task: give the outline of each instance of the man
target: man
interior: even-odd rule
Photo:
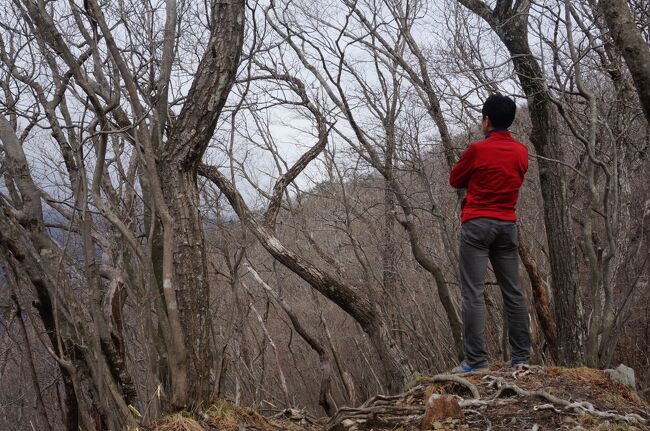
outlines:
[[[452,169],[449,182],[453,188],[467,188],[467,193],[462,205],[459,257],[465,360],[451,372],[464,373],[487,368],[488,360],[484,332],[484,280],[488,259],[491,263],[502,292],[507,319],[511,355],[510,366],[524,364],[529,360],[530,337],[527,304],[518,279],[518,245],[515,208],[525,173],[528,167],[528,152],[526,147],[512,138],[508,130],[515,118],[516,106],[513,100],[498,93],[488,97],[483,106],[481,127],[486,139],[470,145]]]

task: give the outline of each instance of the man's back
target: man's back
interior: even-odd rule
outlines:
[[[485,217],[508,221],[516,221],[515,209],[521,185],[528,166],[528,152],[525,146],[512,138],[508,131],[494,130],[487,135],[485,140],[471,144],[463,154],[452,170],[450,177],[450,184],[457,188],[467,188],[467,194],[463,204],[461,219],[463,223],[474,218]]]
[[[525,146],[513,139],[507,129],[513,124],[517,106],[511,98],[494,93],[485,100],[482,110],[481,131],[486,134],[485,140],[470,145],[452,169],[449,182],[454,188],[468,188],[462,211],[459,254],[459,278],[462,301],[463,339],[466,358],[451,372],[464,373],[484,368],[488,366],[488,351],[485,344],[484,299],[486,269],[489,261],[502,291],[508,324],[508,336],[511,349],[511,365],[526,363],[530,355],[530,334],[527,302],[518,280],[518,245],[515,209],[519,192],[528,164],[528,152]]]

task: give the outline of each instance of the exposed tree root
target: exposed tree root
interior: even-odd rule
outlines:
[[[410,405],[405,402],[410,398],[422,398],[426,389],[426,385],[418,385],[404,393],[390,396],[380,395],[375,396],[366,401],[364,404],[357,408],[347,407],[340,408],[325,427],[325,431],[340,429],[353,429],[355,423],[362,423],[372,419],[377,420],[380,415],[384,416],[381,420],[386,421],[391,416],[396,416],[403,420],[404,416],[415,416],[419,419],[424,412],[424,405]]]
[[[505,381],[503,378],[490,376],[486,376],[484,379],[489,381],[488,386],[493,386],[499,389],[491,400],[498,400],[506,391],[511,391],[522,397],[535,398],[541,398],[551,402],[552,410],[556,412],[565,414],[572,411],[576,413],[587,413],[600,418],[619,420],[630,422],[636,422],[645,423],[646,419],[635,413],[631,413],[619,414],[615,412],[602,411],[595,408],[592,403],[581,401],[572,402],[557,397],[541,390],[535,390],[531,391],[523,389],[516,385]],[[537,409],[550,409],[547,404],[541,406],[537,406]],[[564,408],[564,412],[553,407],[559,406]]]
[[[474,399],[479,399],[480,395],[478,390],[475,385],[460,376],[454,375],[441,374],[431,377],[431,382],[453,382],[461,385],[467,388],[471,393]]]
[[[467,399],[456,395],[460,405],[466,412],[479,417],[491,429],[491,423],[487,414],[473,409],[484,406],[501,406],[520,402],[524,399],[541,399],[547,403],[534,406],[532,411],[548,410],[564,415],[576,415],[587,414],[602,419],[641,424],[646,424],[648,419],[636,413],[623,413],[596,409],[592,403],[585,401],[572,401],[560,398],[543,390],[526,390],[502,377],[487,375],[483,377],[481,386],[495,391],[491,396],[482,398],[477,387],[466,379],[456,375],[437,375],[423,379],[425,383],[436,382],[451,382],[464,387],[470,391],[473,398]],[[426,401],[426,384],[420,384],[401,394],[391,396],[377,395],[356,408],[345,407],[338,410],[325,427],[325,431],[344,430],[352,431],[372,427],[417,426],[424,416]],[[523,377],[533,372],[530,368],[514,372],[513,378]]]
[[[420,384],[404,393],[392,396],[378,395],[371,398],[359,407],[355,408],[346,407],[339,409],[329,422],[325,428],[327,431],[336,429],[342,426],[349,429],[344,422],[349,421],[370,421],[378,426],[387,425],[404,425],[404,420],[410,418],[408,422],[418,423],[424,413],[424,405],[411,405],[406,402],[412,398],[422,399],[426,390],[426,385]],[[450,382],[458,384],[469,390],[475,399],[481,398],[479,392],[475,385],[463,378],[456,375],[441,374],[423,379],[430,383]]]

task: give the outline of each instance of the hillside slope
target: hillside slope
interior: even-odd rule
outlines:
[[[603,371],[586,368],[569,369],[556,367],[531,367],[514,371],[505,367],[493,368],[486,372],[474,373],[460,377],[451,375],[419,376],[406,392],[393,396],[375,396],[358,408],[341,408],[333,418],[314,419],[296,409],[288,409],[271,418],[265,418],[251,410],[232,406],[223,401],[198,414],[178,414],[163,420],[148,429],[154,431],[213,431],[273,430],[306,431],[319,430],[334,431],[391,430],[400,431],[430,429],[461,430],[650,430],[650,405],[627,387],[611,380]]]

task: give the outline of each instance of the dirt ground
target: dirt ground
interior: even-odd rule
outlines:
[[[530,430],[541,431],[546,430],[597,431],[650,430],[650,405],[624,385],[613,381],[602,371],[585,368],[534,367],[514,371],[505,367],[497,367],[484,372],[462,376],[462,381],[452,381],[453,375],[418,376],[405,393],[393,396],[376,396],[357,408],[343,408],[332,418],[313,418],[298,409],[288,409],[273,418],[263,417],[251,409],[235,407],[221,399],[207,410],[193,414],[179,413],[166,418],[147,428],[147,431],[241,431],[247,430],[272,431],[278,430],[297,431],[397,431],[420,430],[427,401],[432,393],[453,395],[462,408],[462,413],[456,418],[439,418],[424,429],[453,430],[486,430],[499,431]]]

